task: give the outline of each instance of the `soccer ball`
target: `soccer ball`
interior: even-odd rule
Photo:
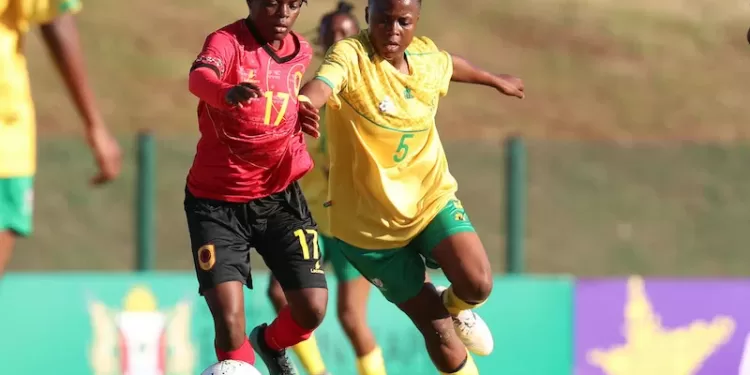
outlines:
[[[201,375],[261,375],[261,373],[254,367],[246,362],[234,360],[224,360],[226,361],[221,361],[210,366],[201,373]]]

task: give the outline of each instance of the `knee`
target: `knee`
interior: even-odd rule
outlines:
[[[312,330],[318,327],[323,322],[327,307],[327,293],[325,296],[317,295],[306,296],[303,302],[294,304],[292,312],[296,322],[303,328]]]
[[[460,292],[460,297],[467,302],[474,303],[480,303],[485,301],[488,299],[493,287],[493,278],[491,273],[488,269],[486,272],[479,272],[470,274],[467,281],[462,289],[465,289]]]

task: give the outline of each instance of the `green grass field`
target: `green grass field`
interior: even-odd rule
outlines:
[[[493,71],[515,73],[525,79],[528,96],[523,102],[497,96],[489,89],[454,85],[439,112],[440,129],[463,200],[497,267],[503,265],[503,178],[502,141],[510,134],[522,134],[529,139],[529,188],[528,261],[531,271],[588,275],[637,273],[654,274],[742,274],[750,219],[750,178],[744,161],[749,157],[750,113],[747,106],[750,47],[744,39],[750,20],[747,3],[735,0],[718,3],[694,0],[633,1],[626,4],[612,0],[527,0],[458,2],[443,0],[425,3],[419,30],[442,46]],[[89,1],[79,19],[92,78],[108,121],[127,141],[137,129],[152,128],[159,134],[158,266],[168,269],[191,268],[181,201],[185,174],[191,160],[196,136],[195,101],[186,90],[186,72],[207,33],[246,14],[244,2],[180,0]],[[85,182],[94,169],[82,142],[73,140],[80,124],[37,38],[31,37],[28,45],[40,126],[40,170],[38,179],[36,235],[20,245],[12,269],[127,269],[133,265],[133,168],[126,170],[123,179],[105,190],[88,190]],[[333,7],[336,2],[315,0],[302,11],[297,30],[312,30],[323,11]],[[124,142],[129,158],[133,160],[132,144]],[[364,1],[354,1],[363,14]]]

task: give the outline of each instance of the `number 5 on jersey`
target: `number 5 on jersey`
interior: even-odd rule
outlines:
[[[404,161],[409,152],[409,145],[405,142],[409,139],[414,137],[414,134],[406,133],[402,135],[402,136],[394,154],[393,155],[393,160],[398,163]]]
[[[295,230],[294,234],[299,240],[302,251],[303,259],[306,260],[315,260],[315,266],[311,270],[312,273],[325,273],[321,268],[320,261],[320,257],[321,257],[318,240],[319,240],[317,231],[312,229],[299,229]],[[313,250],[311,254],[308,244],[307,238],[307,234],[312,235],[313,239]]]

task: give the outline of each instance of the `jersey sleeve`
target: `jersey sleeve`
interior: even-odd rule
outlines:
[[[22,0],[20,1],[24,16],[24,17],[29,23],[36,24],[44,24],[52,21],[59,16],[68,13],[76,13],[81,10],[82,6],[81,0]]]
[[[438,76],[440,80],[439,89],[439,94],[444,97],[448,92],[451,80],[453,73],[453,63],[452,56],[448,52],[443,50],[439,52],[436,56],[437,61],[436,65],[438,69]]]
[[[341,105],[339,97],[342,92],[353,87],[357,79],[358,70],[354,66],[358,60],[357,53],[352,40],[347,39],[339,42],[333,45],[326,54],[322,63],[315,76],[315,79],[322,81],[333,90],[333,95],[329,101],[336,109]]]
[[[191,66],[191,71],[198,67],[207,65],[211,67],[218,73],[219,77],[223,79],[226,72],[231,66],[235,54],[234,43],[234,38],[228,33],[224,31],[218,31],[209,35],[205,40],[203,48]]]
[[[426,37],[421,38],[425,45],[426,51],[432,60],[430,64],[433,70],[433,75],[437,81],[437,85],[440,96],[445,96],[448,92],[453,72],[453,63],[452,56],[446,50],[440,50],[432,40]]]

